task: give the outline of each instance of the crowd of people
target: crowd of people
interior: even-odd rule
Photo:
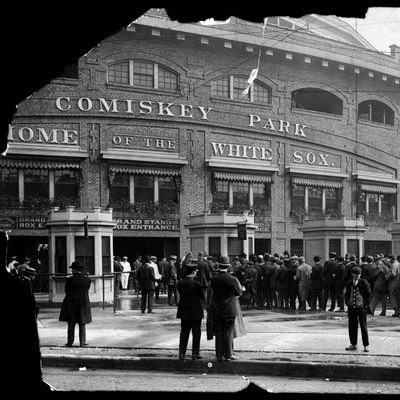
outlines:
[[[237,278],[243,288],[243,293],[240,297],[240,304],[247,308],[289,310],[324,312],[345,312],[345,286],[352,277],[352,268],[356,266],[361,268],[361,278],[365,278],[370,286],[372,294],[369,307],[373,315],[378,304],[382,305],[380,315],[385,316],[389,305],[394,310],[393,317],[400,317],[400,256],[379,254],[362,256],[359,260],[355,255],[347,254],[343,257],[332,252],[327,260],[322,260],[320,256],[314,256],[311,265],[307,264],[303,256],[290,255],[286,250],[283,254],[248,255],[244,253],[232,258],[228,272]],[[175,254],[158,260],[156,256],[147,256],[147,261],[138,256],[131,266],[125,257],[125,267],[120,266],[120,257],[116,256],[114,262],[114,272],[121,272],[119,282],[125,282],[119,289],[128,290],[128,283],[133,290],[141,294],[141,284],[149,286],[143,274],[139,273],[140,267],[147,263],[151,266],[154,272],[154,299],[158,299],[160,294],[167,294],[169,305],[178,305],[177,283],[185,277],[186,264],[194,263],[199,267],[195,279],[200,281],[204,296],[203,304],[206,303],[207,290],[213,273],[219,270],[218,258],[206,255],[200,251],[195,258],[192,252],[188,251],[180,260]]]
[[[190,250],[180,259],[174,255],[157,260],[155,256],[138,257],[128,271],[119,266],[113,268],[132,277],[134,289],[141,294],[140,308],[142,313],[154,313],[153,306],[160,293],[166,293],[169,306],[177,306],[177,318],[181,319],[179,354],[181,360],[185,359],[190,332],[192,332],[192,360],[201,358],[200,351],[201,323],[206,310],[207,340],[215,339],[215,348],[217,360],[231,361],[236,359],[233,343],[235,338],[245,333],[241,310],[242,306],[249,308],[306,312],[347,312],[349,320],[348,325],[350,344],[345,350],[355,350],[357,346],[357,331],[360,326],[364,351],[368,352],[369,342],[367,324],[367,314],[374,315],[377,305],[381,304],[381,316],[385,316],[389,306],[394,309],[393,317],[400,317],[400,256],[377,254],[373,256],[365,255],[358,260],[355,255],[346,254],[344,257],[331,252],[328,259],[323,262],[320,256],[314,256],[312,265],[307,264],[303,256],[290,255],[286,250],[283,254],[248,255],[243,253],[231,260],[227,256],[213,257],[200,252],[195,256]],[[119,263],[119,257],[115,257],[115,262]]]

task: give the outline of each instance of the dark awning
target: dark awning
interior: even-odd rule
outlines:
[[[170,176],[179,176],[179,169],[173,168],[146,167],[142,166],[134,166],[114,165],[110,165],[109,168],[110,171],[116,173],[121,173],[141,175],[147,175]]]
[[[293,177],[292,179],[292,183],[300,185],[309,186],[323,187],[334,188],[340,188],[342,187],[342,183],[337,181],[333,181],[318,179],[314,179],[298,177]]]
[[[9,159],[3,158],[5,159],[0,159],[0,167],[7,168],[13,168],[36,169],[80,169],[80,164],[76,161],[56,161],[34,160],[25,160]]]
[[[219,171],[215,171],[214,174],[214,178],[218,180],[224,180],[240,182],[264,183],[268,183],[272,181],[272,179],[270,175],[262,175],[248,174],[228,172]]]
[[[397,189],[394,187],[388,187],[375,185],[363,184],[359,186],[361,190],[362,191],[370,193],[392,194],[396,194],[397,193]]]

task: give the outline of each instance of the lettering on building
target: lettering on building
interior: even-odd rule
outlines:
[[[45,144],[55,144],[78,145],[78,131],[70,129],[51,129],[39,127],[32,128],[30,127],[24,126],[17,129],[10,125],[8,135],[8,142],[29,142]]]
[[[291,134],[303,137],[306,137],[304,130],[308,126],[301,124],[295,123],[291,123],[285,120],[272,121],[271,117],[262,119],[259,115],[249,114],[249,122],[248,126],[251,127],[270,131],[279,132],[285,134]]]
[[[113,229],[120,230],[148,231],[179,231],[179,219],[124,219],[116,219],[116,227]]]
[[[231,144],[223,143],[211,142],[214,157],[215,156],[228,157],[239,158],[258,159],[270,161],[272,160],[272,149],[258,146]]]

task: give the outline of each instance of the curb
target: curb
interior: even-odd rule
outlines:
[[[246,361],[218,362],[214,360],[198,360],[194,361],[190,359],[182,361],[175,358],[155,357],[122,357],[108,356],[110,357],[63,355],[42,355],[42,367],[64,367],[77,369],[82,367],[98,369],[111,369],[164,371],[209,374],[254,375],[279,376],[306,378],[336,379],[382,381],[400,381],[400,367],[366,366],[339,363],[297,362],[265,361],[256,360]]]

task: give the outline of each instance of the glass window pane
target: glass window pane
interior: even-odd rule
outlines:
[[[64,236],[56,236],[55,239],[55,273],[68,273],[67,269],[68,269],[66,257],[66,237]]]
[[[313,187],[309,187],[308,190],[308,197],[309,211],[312,212],[322,212],[322,188]]]
[[[108,70],[108,82],[112,84],[124,84],[128,85],[129,83],[129,62],[127,61],[123,61],[125,62],[120,62],[115,64],[109,65]]]
[[[154,64],[149,62],[141,61],[134,61],[134,85],[142,87],[154,87]]]
[[[78,183],[74,171],[70,170],[56,170],[54,173],[55,184],[54,191],[55,197],[67,197],[71,199],[78,199]]]
[[[112,185],[110,189],[110,202],[117,202],[122,200],[126,200],[129,201],[129,176],[128,174],[116,173],[114,177]]]
[[[291,203],[291,208],[292,212],[297,209],[304,209],[305,207],[305,186],[298,185],[294,185],[292,194]]]
[[[254,207],[264,208],[268,208],[268,210],[271,206],[270,189],[270,185],[266,185],[265,183],[253,183],[253,203]]]
[[[366,194],[365,192],[361,192],[358,199],[357,204],[357,213],[361,214],[366,212]]]
[[[225,98],[229,99],[230,98],[229,91],[229,77],[226,77],[212,82],[211,88],[212,92],[212,96],[217,97]]]
[[[216,191],[213,195],[213,201],[217,203],[226,204],[228,207],[229,203],[229,185],[228,181],[224,181],[218,180],[216,182]]]
[[[368,196],[369,210],[369,214],[377,214],[379,211],[379,205],[378,207],[379,201],[379,195],[374,193],[369,193]]]
[[[24,172],[24,190],[25,198],[34,197],[49,198],[49,183],[48,170],[42,169],[41,170],[37,169],[25,169]]]
[[[246,182],[234,182],[232,183],[233,195],[233,205],[245,205],[245,206],[249,204],[249,184]]]
[[[135,195],[135,202],[154,201],[154,177],[150,175],[135,175],[135,185],[134,189]]]
[[[17,198],[19,197],[18,180],[18,170],[11,168],[2,168],[0,171],[0,196],[8,196]]]
[[[164,89],[177,90],[177,75],[171,71],[160,66],[158,68],[158,87]]]
[[[159,179],[159,196],[160,202],[168,202],[166,201],[178,202],[178,194],[173,177],[171,176],[160,176]]]
[[[338,192],[336,189],[332,188],[327,188],[325,189],[326,195],[326,203],[325,208],[327,212],[335,210],[336,211],[340,209],[339,201]]]
[[[233,99],[242,99],[249,98],[250,92],[245,96],[242,95],[248,84],[247,79],[249,78],[237,77],[233,77]]]
[[[86,239],[83,237],[75,236],[75,260],[80,262],[84,267],[83,273],[88,273],[94,276],[94,237],[90,236]]]
[[[110,243],[110,237],[108,236],[102,236],[102,269],[103,273],[110,273],[111,271],[111,264]]]
[[[270,104],[271,102],[271,89],[266,86],[260,84],[256,82],[254,82],[253,89],[253,101],[266,104]]]

